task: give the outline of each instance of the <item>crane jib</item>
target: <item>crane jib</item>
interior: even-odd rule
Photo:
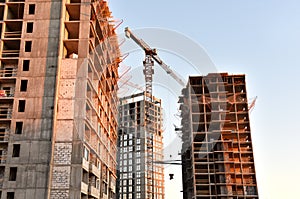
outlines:
[[[150,62],[149,57],[155,60],[166,72],[168,74],[174,79],[182,86],[185,86],[184,82],[182,81],[180,77],[175,74],[170,68],[168,65],[167,65],[158,57],[157,52],[155,48],[153,49],[144,41],[141,39],[140,39],[133,34],[127,26],[125,29],[125,33],[126,37],[130,38],[136,42],[145,52],[146,56],[144,63],[151,63],[151,60]],[[145,84],[149,86],[149,88],[152,88],[152,75],[144,79],[146,80]],[[151,66],[151,64],[144,64],[145,70],[146,71],[151,71],[152,69],[151,70],[146,68]],[[150,92],[152,92],[152,89],[149,89]],[[148,93],[151,95],[152,95],[152,93]]]

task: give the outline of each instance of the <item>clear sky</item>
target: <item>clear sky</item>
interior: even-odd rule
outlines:
[[[245,73],[247,78],[248,97],[259,96],[255,107],[251,114],[251,126],[258,186],[261,199],[294,199],[299,198],[300,160],[300,131],[298,127],[300,107],[299,105],[300,93],[299,87],[300,83],[300,1],[294,0],[226,0],[191,0],[187,1],[155,0],[150,1],[140,0],[117,1],[110,0],[109,4],[115,18],[124,20],[123,24],[118,28],[118,32],[123,32],[124,27],[128,26],[132,29],[152,27],[164,28],[180,32],[197,42],[204,48],[217,67],[218,71],[232,73]],[[170,186],[173,181],[166,181],[166,186]],[[176,198],[167,193],[167,199]],[[163,60],[168,63],[172,60]]]

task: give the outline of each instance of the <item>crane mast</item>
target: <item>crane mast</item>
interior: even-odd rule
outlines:
[[[145,83],[146,87],[145,89],[146,95],[146,99],[150,100],[151,102],[152,96],[152,86],[154,70],[154,61],[158,63],[166,72],[168,74],[174,79],[182,86],[185,86],[185,83],[171,70],[169,66],[164,63],[157,54],[157,53],[156,49],[152,48],[145,42],[141,39],[134,35],[128,27],[125,28],[125,33],[126,37],[130,38],[142,48],[145,52],[145,59],[143,62],[144,69],[143,71],[145,78]]]
[[[152,88],[154,69],[154,61],[158,63],[166,72],[169,75],[177,81],[181,86],[185,86],[185,83],[162,61],[157,54],[156,49],[152,49],[148,44],[141,39],[137,37],[132,33],[128,27],[124,29],[126,37],[130,38],[145,51],[145,58],[143,62],[144,67],[143,72],[145,79],[145,98],[147,102],[152,102],[153,98],[152,93]],[[155,136],[152,131],[153,123],[149,117],[150,110],[152,105],[150,104],[145,106],[145,111],[146,115],[144,121],[144,125],[147,135],[147,149],[150,149],[145,157],[147,160],[146,162],[148,170],[146,174],[148,179],[153,179],[146,185],[153,188],[147,189],[147,193],[151,194],[151,198],[155,199],[154,183],[155,185],[154,166],[154,154],[153,145],[155,141]],[[162,162],[164,161],[159,161]]]
[[[154,71],[153,66],[154,68],[154,62],[151,57],[150,55],[146,55],[145,60],[143,62],[144,68],[143,72],[145,79],[145,90],[146,96],[145,96],[147,100],[152,101],[152,84]]]

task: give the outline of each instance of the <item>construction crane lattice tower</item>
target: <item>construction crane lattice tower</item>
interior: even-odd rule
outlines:
[[[169,75],[176,80],[179,85],[185,86],[185,83],[171,70],[169,66],[168,66],[161,60],[157,54],[156,49],[152,49],[147,43],[137,37],[130,31],[128,27],[124,29],[126,37],[130,38],[142,48],[145,52],[145,59],[143,62],[144,70],[143,68],[143,73],[145,77],[145,103],[149,102],[145,107],[146,115],[144,120],[144,124],[147,134],[147,158],[146,162],[148,170],[146,176],[147,174],[147,198],[155,199],[155,185],[156,183],[154,179],[154,153],[153,149],[155,133],[153,132],[152,123],[150,118],[151,109],[154,107],[151,107],[151,102],[153,101],[152,90],[153,79],[154,69],[154,61],[160,65],[166,72]]]

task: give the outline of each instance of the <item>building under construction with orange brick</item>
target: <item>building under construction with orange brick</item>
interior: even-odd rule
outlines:
[[[182,139],[183,139],[182,152],[183,198],[196,199],[228,199],[249,198],[254,199],[258,197],[255,168],[253,154],[247,97],[245,75],[229,75],[226,73],[218,73],[202,76],[190,77],[186,88],[182,89],[182,96],[180,97],[182,121]]]
[[[18,0],[0,0],[0,198],[15,199],[27,198],[34,199],[49,198],[53,199],[62,198],[105,198],[110,199],[115,197],[117,140],[117,90],[118,68],[120,54],[116,36],[114,30],[114,23],[106,1],[102,0],[90,0],[86,1],[76,0],[55,1],[51,0],[38,1]]]

